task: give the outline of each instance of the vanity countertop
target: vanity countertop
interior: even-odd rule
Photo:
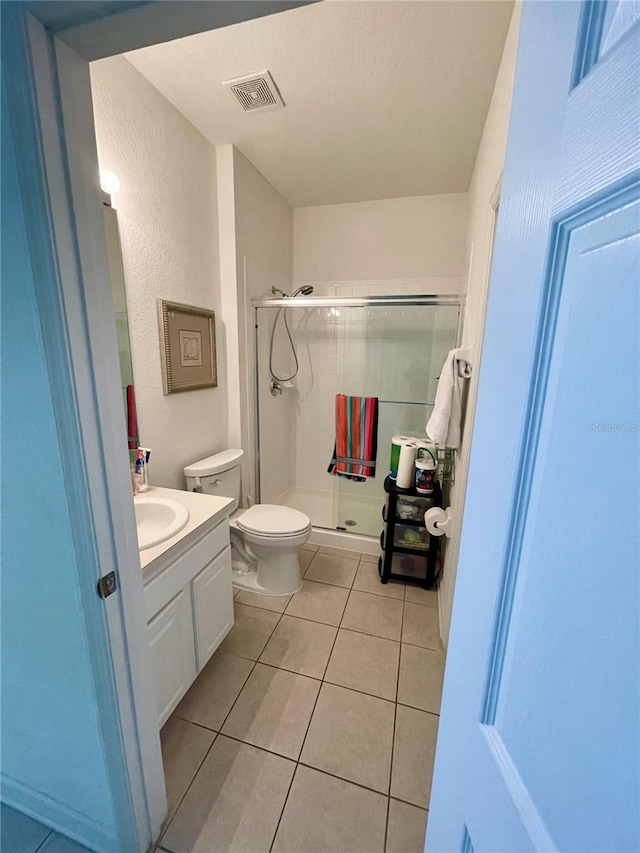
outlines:
[[[151,486],[141,496],[149,497],[153,496],[170,499],[181,503],[188,509],[190,516],[186,526],[174,536],[152,547],[139,552],[141,568],[146,576],[153,571],[150,564],[156,561],[177,545],[186,544],[185,540],[202,526],[213,527],[222,520],[230,515],[230,508],[233,502],[231,498],[221,497],[186,491]]]

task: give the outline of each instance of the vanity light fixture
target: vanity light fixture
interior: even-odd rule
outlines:
[[[115,195],[119,190],[121,186],[118,176],[112,171],[105,169],[100,169],[100,185],[102,190],[111,196]]]

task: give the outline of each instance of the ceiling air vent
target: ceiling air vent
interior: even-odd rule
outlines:
[[[237,98],[245,112],[254,113],[261,111],[271,110],[283,107],[284,103],[269,71],[264,71],[223,82],[223,86],[229,88]]]

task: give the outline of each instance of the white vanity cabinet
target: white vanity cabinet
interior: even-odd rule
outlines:
[[[189,588],[179,592],[148,624],[147,629],[153,664],[153,674],[159,725],[164,723],[196,677],[197,673],[193,634],[192,602]]]
[[[233,625],[233,596],[228,521],[224,519],[215,526],[203,525],[178,542],[150,564],[145,571],[144,586],[148,636],[151,653],[159,726],[163,725]]]
[[[201,571],[192,582],[195,635],[195,646],[197,669],[202,669],[233,625],[234,617],[232,587],[229,595],[229,585],[231,578],[229,549],[226,550]]]

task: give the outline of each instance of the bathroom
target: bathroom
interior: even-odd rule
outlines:
[[[94,63],[91,78],[100,169],[117,176],[108,216],[118,218],[138,431],[129,439],[152,450],[147,474],[152,485],[229,494],[227,485],[206,486],[224,475],[224,468],[188,470],[190,466],[230,447],[245,451],[238,460],[243,504],[279,504],[303,512],[314,528],[298,552],[306,592],[316,591],[319,600],[235,590],[235,625],[180,703],[166,661],[173,660],[162,645],[159,665],[174,714],[160,716],[170,809],[159,848],[175,852],[199,849],[221,829],[214,803],[209,822],[195,824],[208,774],[230,757],[223,749],[241,742],[297,761],[299,783],[286,798],[286,791],[274,793],[273,815],[266,825],[237,831],[216,849],[248,842],[249,849],[303,849],[319,826],[304,840],[295,821],[295,804],[327,783],[326,795],[347,803],[342,818],[336,818],[340,849],[422,850],[455,564],[447,570],[444,547],[438,555],[438,571],[450,582],[439,591],[392,581],[383,587],[378,576],[384,483],[392,434],[402,432],[423,438],[446,352],[480,337],[485,233],[492,225],[508,112],[506,107],[518,17],[511,24],[512,4],[486,4],[435,20],[425,4],[414,4],[395,20],[396,41],[407,44],[411,31],[421,34],[403,59],[385,45],[395,13],[390,4],[318,4]],[[165,395],[157,299],[215,311],[216,386]],[[362,484],[327,474],[335,433],[333,399],[338,393],[370,395],[379,398],[378,475]],[[399,81],[418,60],[428,25],[442,28],[434,42],[434,63],[439,75],[428,92],[445,129],[431,141],[425,127],[432,118],[410,117],[411,94],[398,104]],[[484,52],[475,56],[476,92],[468,92],[452,117],[446,113],[458,83],[443,49],[435,56],[435,45],[451,27],[461,41],[478,39],[477,28],[482,25]],[[220,84],[258,69],[268,69],[285,105],[256,115],[246,115],[227,87]],[[344,715],[377,720],[367,735],[355,730],[329,736]],[[355,738],[358,752],[372,754],[368,763],[351,756],[343,765],[335,754]],[[296,75],[316,65],[313,88],[296,86]],[[448,135],[469,137],[457,153],[455,169]],[[408,121],[407,139],[384,128],[390,122]],[[472,172],[479,144],[496,146]],[[359,93],[371,74],[384,91]],[[377,816],[368,830],[355,818],[363,810]],[[293,734],[281,739],[275,719],[288,720]],[[381,137],[367,157],[360,139]],[[221,678],[225,683],[225,701],[212,701]],[[449,504],[455,506],[456,490],[446,483]],[[470,241],[478,244],[470,271]],[[490,105],[496,115],[484,128]],[[457,452],[462,467],[467,446]],[[334,125],[324,117],[337,110]]]
[[[204,853],[213,850],[300,851],[640,850],[638,746],[638,334],[640,4],[621,0],[566,2],[377,2],[76,0],[76,3],[1,3],[2,77],[2,733],[0,847],[12,853]],[[249,115],[241,108],[263,98],[275,108]]]
[[[130,451],[142,446],[151,450],[147,472],[150,488],[186,491],[185,467],[230,449],[240,449],[241,505],[276,503],[303,512],[314,526],[297,554],[305,588],[319,599],[309,602],[302,593],[268,596],[234,587],[235,615],[222,607],[223,638],[198,675],[163,645],[153,679],[164,678],[168,702],[159,707],[168,807],[157,849],[178,853],[212,849],[414,851],[423,850],[443,671],[455,577],[456,539],[438,552],[439,583],[429,589],[398,581],[380,584],[378,565],[391,437],[398,432],[422,439],[447,351],[466,343],[479,359],[490,252],[506,138],[519,15],[517,4],[490,1],[470,4],[406,3],[400,15],[394,3],[327,3],[308,6],[92,63],[91,82],[98,156],[103,182],[111,279],[114,286],[123,391]],[[157,300],[215,312],[215,384],[179,393],[166,393]],[[328,474],[335,436],[334,398],[339,392],[379,398],[377,476],[361,484]],[[268,68],[285,105],[276,110],[248,116],[223,82]],[[460,511],[471,437],[468,429],[448,469],[448,505]],[[216,769],[247,754],[248,767],[229,776],[206,820],[197,817]],[[255,796],[268,798],[258,821],[241,772],[262,780]],[[326,796],[335,815],[331,838],[311,804]],[[401,98],[402,81],[420,66],[428,37],[430,64]],[[423,117],[411,103],[422,90],[432,112]],[[141,551],[143,568],[162,556],[158,545]],[[471,421],[476,377],[467,386],[466,421]],[[183,531],[191,532],[200,496],[189,495],[192,518]],[[146,612],[149,622],[167,605],[166,595]],[[356,729],[339,731],[341,718],[354,718]],[[126,389],[135,391],[135,417]]]
[[[230,756],[214,751],[239,741],[298,762],[298,783],[289,796],[278,790],[272,820],[220,843],[231,847],[251,831],[250,849],[304,849],[293,805],[317,789],[345,801],[341,849],[423,849],[439,698],[450,604],[444,583],[439,592],[392,582],[383,587],[378,578],[383,488],[392,434],[400,432],[423,438],[440,370],[449,348],[475,340],[473,294],[468,294],[471,194],[467,192],[513,8],[500,2],[466,17],[450,13],[436,25],[455,28],[470,49],[482,25],[485,54],[474,58],[477,90],[448,117],[445,107],[459,85],[442,50],[433,58],[439,73],[429,95],[451,134],[464,119],[470,128],[454,169],[446,137],[425,151],[427,118],[413,117],[418,147],[383,128],[397,109],[396,122],[413,120],[396,95],[402,78],[417,62],[434,12],[414,3],[398,18],[389,4],[318,4],[98,62],[92,66],[92,89],[100,168],[116,175],[120,187],[111,197],[121,244],[139,443],[152,451],[148,470],[151,486],[185,490],[185,467],[229,448],[241,448],[242,505],[279,503],[305,513],[315,527],[298,555],[306,589],[324,593],[317,601],[235,591],[235,626],[168,720],[161,718],[170,812],[159,847],[176,853],[199,848],[220,829],[219,805],[203,828],[195,820],[209,773]],[[164,395],[156,300],[161,299],[215,311],[216,387]],[[378,476],[361,484],[327,474],[335,435],[333,401],[338,392],[379,397]],[[267,68],[286,106],[247,116],[222,81]],[[376,719],[374,727],[344,732],[371,761],[350,757],[344,767],[333,753],[347,748],[339,735],[322,739],[341,716]],[[395,42],[407,44],[410,31],[421,34],[403,60],[384,45],[394,18]],[[314,88],[295,86],[296,77],[313,67],[319,76]],[[287,740],[272,732],[274,714],[293,729]],[[404,160],[435,159],[430,168],[406,170]],[[497,189],[500,166],[492,163],[492,174],[477,176]],[[375,826],[365,829],[355,815],[372,810]],[[368,157],[361,150],[361,139],[381,138]],[[378,91],[361,92],[364,82],[375,73]],[[506,67],[499,82],[506,91],[513,68]],[[223,679],[225,702],[212,701]],[[311,286],[284,305],[282,296]],[[491,213],[490,199],[482,197],[484,219]],[[295,357],[283,322],[285,309]]]

